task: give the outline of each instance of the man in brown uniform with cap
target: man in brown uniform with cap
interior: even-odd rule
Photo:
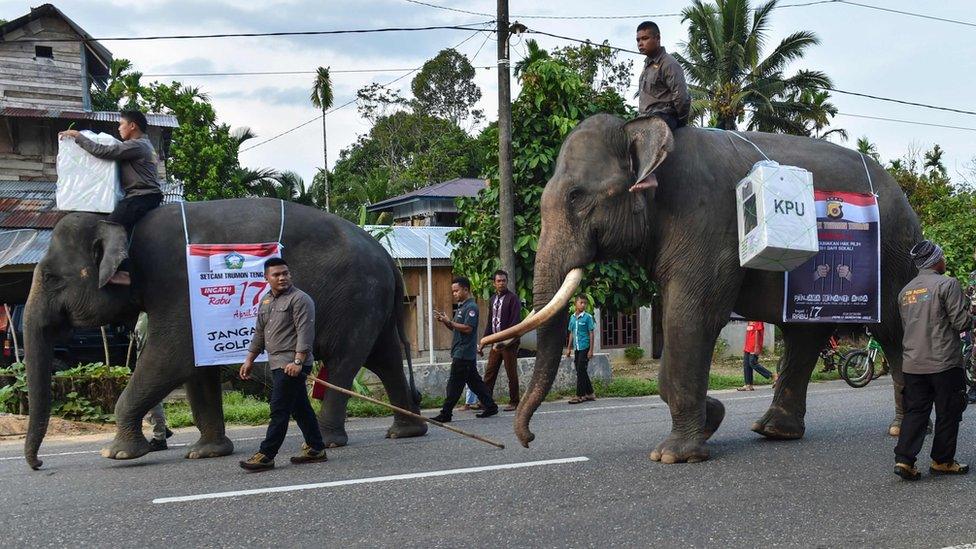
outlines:
[[[971,322],[967,303],[960,284],[956,279],[945,276],[946,266],[942,249],[927,239],[914,246],[910,254],[920,272],[902,291],[899,297],[899,305],[904,331],[903,341],[904,355],[903,369],[904,377],[903,399],[905,412],[895,453],[896,457],[895,474],[906,480],[916,480],[921,476],[915,465],[916,457],[922,446],[933,404],[937,413],[932,447],[930,473],[937,475],[967,474],[969,466],[955,461],[958,430],[966,404],[966,387],[959,333],[969,327]]]

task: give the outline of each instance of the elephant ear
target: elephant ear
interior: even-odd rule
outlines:
[[[656,179],[651,177],[652,173],[664,160],[674,147],[674,141],[672,133],[667,125],[661,118],[654,116],[638,118],[626,123],[623,128],[628,138],[632,169],[634,173],[634,185],[654,189],[657,185]]]
[[[96,233],[93,245],[93,255],[99,262],[99,268],[98,287],[101,288],[105,286],[110,278],[117,270],[122,261],[127,257],[128,237],[125,228],[121,225],[113,222],[101,221],[97,225]]]

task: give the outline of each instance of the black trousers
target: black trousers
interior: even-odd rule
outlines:
[[[576,395],[579,397],[590,395],[594,393],[593,387],[587,371],[589,359],[588,355],[589,349],[575,350],[574,361],[577,377],[577,384]]]
[[[744,381],[746,385],[752,385],[754,380],[753,371],[757,372],[764,377],[768,379],[772,378],[772,373],[758,362],[758,355],[746,352],[744,352],[743,367]]]
[[[451,418],[454,409],[462,394],[465,385],[467,385],[476,396],[486,411],[497,409],[497,405],[494,401],[491,392],[477,371],[475,360],[469,360],[454,358],[452,362],[446,392],[446,398],[440,414]]]
[[[151,210],[159,206],[163,198],[163,194],[155,193],[157,194],[143,195],[124,198],[118,202],[112,213],[108,216],[107,221],[117,223],[125,227],[126,231],[130,234],[135,224]]]
[[[156,194],[135,196],[124,198],[120,200],[113,211],[108,217],[106,221],[117,223],[123,226],[130,237],[135,224],[150,211],[159,206],[163,198],[163,194],[157,193]],[[127,272],[129,269],[129,262],[126,258],[120,265],[118,270]]]
[[[307,444],[315,451],[324,449],[324,444],[314,412],[308,398],[305,380],[310,371],[310,367],[303,370],[299,376],[294,377],[286,375],[283,369],[272,369],[273,385],[270,406],[270,420],[265,438],[260,447],[260,452],[270,458],[275,458],[286,436],[288,428],[289,416],[293,417],[297,423]]]
[[[967,404],[966,394],[965,371],[961,368],[952,368],[936,374],[904,374],[903,404],[904,414],[901,425],[901,432],[895,450],[896,462],[914,465],[916,458],[922,447],[930,415],[934,404],[936,417],[931,457],[935,463],[952,463],[956,452],[957,437],[962,416]]]

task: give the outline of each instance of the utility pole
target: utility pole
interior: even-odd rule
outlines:
[[[509,42],[509,23],[508,0],[498,0],[497,4],[498,88],[499,172],[499,186],[500,242],[499,252],[502,268],[509,273],[509,285],[515,291],[514,212],[514,196],[512,166],[512,123]]]

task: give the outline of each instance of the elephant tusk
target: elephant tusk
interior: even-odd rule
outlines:
[[[564,308],[578,287],[583,277],[583,269],[574,267],[566,276],[562,284],[556,293],[546,305],[537,314],[531,314],[517,325],[497,333],[487,336],[480,341],[481,345],[490,345],[518,337],[532,330],[547,321]]]
[[[501,348],[505,348],[513,344],[517,337],[513,337],[506,340],[497,345]],[[528,321],[530,319],[536,314],[536,310],[532,309],[530,312],[522,322]]]

